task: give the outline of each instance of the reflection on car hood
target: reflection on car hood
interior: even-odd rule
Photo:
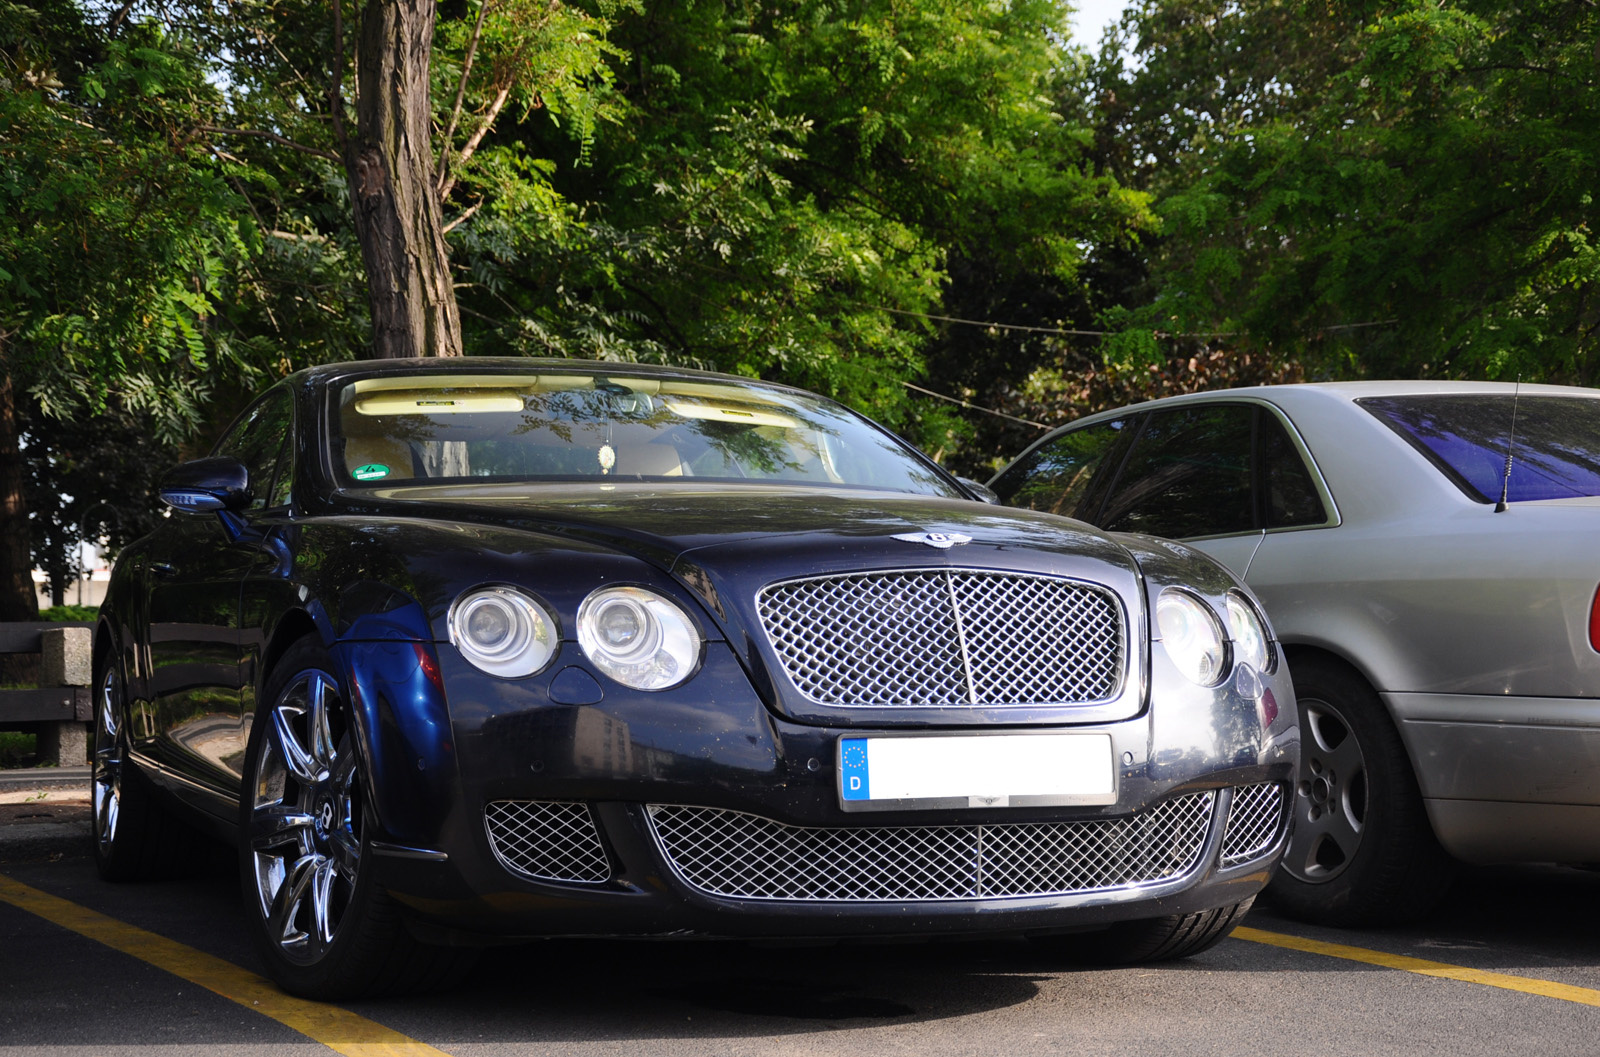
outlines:
[[[1097,529],[1057,517],[978,503],[890,492],[761,486],[618,485],[555,486],[428,486],[371,490],[370,497],[433,518],[449,517],[571,536],[621,549],[669,569],[691,552],[696,563],[782,551],[804,572],[806,562],[865,552],[900,554],[922,561],[973,546],[1016,554],[1037,551],[1107,562],[1124,570],[1132,567],[1127,551]],[[948,548],[937,547],[938,536],[971,538]],[[928,545],[896,536],[934,534]]]

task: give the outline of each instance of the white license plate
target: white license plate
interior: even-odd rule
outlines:
[[[1109,734],[1025,734],[844,737],[839,740],[840,802],[846,811],[915,807],[984,807],[1114,803],[1116,795],[1110,735]]]

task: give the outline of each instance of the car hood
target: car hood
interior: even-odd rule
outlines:
[[[718,485],[713,487],[593,484],[582,486],[422,486],[369,490],[391,512],[493,524],[570,537],[623,550],[668,570],[692,566],[783,565],[788,575],[859,567],[863,559],[892,566],[961,564],[974,559],[1027,571],[1057,569],[1056,558],[1103,564],[1131,572],[1133,564],[1128,552],[1108,535],[1085,524],[1025,510],[895,492]]]

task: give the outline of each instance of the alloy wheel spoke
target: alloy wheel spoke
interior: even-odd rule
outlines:
[[[289,840],[308,836],[315,822],[314,817],[295,807],[277,806],[256,809],[252,817],[251,846],[259,851],[284,844]],[[306,842],[301,840],[302,847],[306,847]]]
[[[1330,754],[1335,751],[1330,736],[1330,725],[1341,727],[1336,718],[1318,702],[1306,702],[1301,705],[1304,711],[1306,721],[1304,725],[1310,736],[1311,745],[1304,747],[1320,754]],[[1349,735],[1347,730],[1339,730],[1344,736],[1348,741]]]
[[[120,795],[119,784],[108,777],[102,780],[97,779],[93,787],[93,812],[98,839],[102,845],[108,844],[114,839],[120,804]]]
[[[279,706],[272,711],[273,738],[279,747],[284,763],[301,783],[308,786],[317,784],[324,777],[315,761],[302,745],[291,721],[292,714],[288,706]]]
[[[319,863],[323,861],[321,856],[313,855],[302,856],[290,865],[287,876],[276,897],[271,920],[272,932],[281,944],[286,946],[297,945],[305,940],[307,934],[300,930],[297,924],[302,906],[315,879]]]
[[[332,920],[333,889],[337,874],[334,862],[323,858],[317,865],[311,887],[313,930],[314,934],[323,946],[331,944],[337,923]]]
[[[341,829],[330,835],[329,854],[340,875],[344,877],[350,885],[354,885],[359,866],[360,854],[359,843],[349,831]]]
[[[1347,787],[1364,769],[1364,761],[1362,752],[1353,734],[1347,733],[1343,740],[1335,747],[1321,754],[1324,765],[1333,769],[1339,786]]]
[[[1313,803],[1302,794],[1298,799],[1295,825],[1285,863],[1294,873],[1305,876],[1337,870],[1338,866],[1349,862],[1355,855],[1361,839],[1361,823],[1349,812],[1342,799],[1325,804],[1312,816]],[[1338,851],[1337,866],[1323,865],[1328,844]]]
[[[309,754],[315,761],[321,774],[325,776],[332,768],[336,755],[329,724],[330,696],[336,696],[336,691],[324,673],[314,671],[308,675],[307,695],[309,704],[308,723]]]

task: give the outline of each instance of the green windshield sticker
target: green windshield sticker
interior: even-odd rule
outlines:
[[[353,477],[358,480],[374,480],[386,477],[390,471],[389,467],[383,464],[369,463],[355,468],[352,472]]]

